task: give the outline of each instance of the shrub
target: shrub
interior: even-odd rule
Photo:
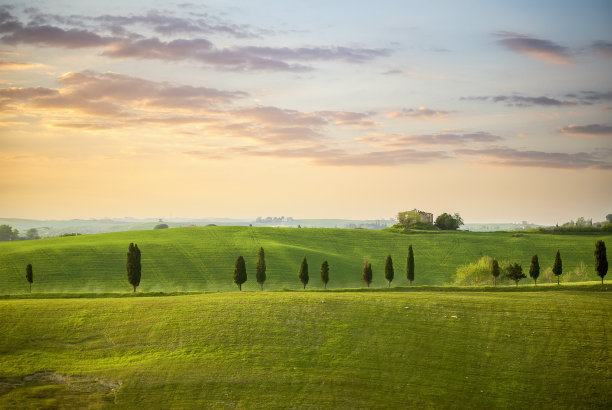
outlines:
[[[491,267],[493,259],[489,256],[483,256],[478,261],[459,266],[454,276],[454,285],[463,286],[475,286],[490,285],[493,279],[491,273]],[[502,275],[499,279],[504,282],[504,278]],[[502,267],[500,262],[500,269],[506,269]]]

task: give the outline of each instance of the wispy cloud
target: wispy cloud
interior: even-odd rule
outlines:
[[[485,132],[476,132],[474,133],[466,133],[462,134],[452,133],[427,134],[415,135],[406,135],[378,133],[373,136],[359,139],[361,142],[380,147],[395,148],[405,148],[411,146],[429,146],[433,145],[448,146],[460,146],[472,144],[488,144],[503,141],[503,137],[498,136]]]
[[[356,153],[352,153],[344,149],[330,148],[323,145],[313,145],[305,148],[293,148],[267,149],[253,146],[228,148],[228,155],[237,154],[241,155],[278,158],[294,158],[303,159],[318,165],[333,166],[344,166],[361,167],[365,166],[382,167],[416,164],[422,164],[451,158],[443,151],[426,151],[411,149],[401,149]],[[204,151],[191,151],[184,154],[209,159],[211,153]]]
[[[30,44],[68,48],[75,48],[98,47],[103,46],[117,40],[117,38],[101,36],[93,32],[78,28],[63,29],[59,27],[48,25],[24,25],[5,10],[0,12],[0,38],[3,43],[11,45],[24,44]]]
[[[560,130],[563,134],[575,136],[585,136],[589,137],[598,136],[612,136],[612,126],[599,124],[591,124],[587,125],[570,125],[560,128]]]
[[[489,101],[495,103],[502,103],[507,106],[512,107],[530,107],[535,106],[554,107],[584,105],[590,105],[601,102],[612,100],[612,91],[604,92],[586,91],[582,91],[578,93],[566,94],[564,98],[551,96],[538,96],[534,97],[517,94],[489,96],[476,96],[460,97],[460,100],[469,101]]]
[[[404,109],[397,111],[390,112],[386,117],[395,119],[399,118],[410,118],[433,119],[447,119],[451,112],[452,111],[448,111],[436,110],[432,109],[421,106],[417,109]]]
[[[593,49],[600,54],[606,57],[611,58],[612,58],[612,44],[611,42],[603,41],[597,41],[592,44]]]
[[[545,168],[564,169],[595,169],[612,170],[612,161],[609,159],[603,159],[595,154],[582,152],[576,153],[542,152],[544,151],[521,150],[505,147],[495,147],[497,148],[479,149],[462,149],[456,151],[456,155],[474,157],[478,162],[489,164],[504,166]]]
[[[155,32],[169,36],[179,34],[216,34],[229,35],[237,39],[257,37],[246,29],[222,23],[212,24],[205,18],[193,19],[179,18],[152,11],[140,16],[117,16],[107,15],[95,17],[74,16],[66,17],[35,12],[31,14],[32,21],[25,24],[5,10],[0,13],[0,41],[8,45],[29,44],[73,49],[82,48],[103,48],[101,55],[111,58],[125,58],[168,61],[194,61],[223,70],[244,71],[258,70],[300,72],[313,70],[308,64],[317,61],[340,61],[353,64],[363,63],[392,54],[390,50],[339,46],[303,47],[269,47],[257,45],[237,45],[219,48],[207,38],[176,38],[167,40],[127,31],[124,27],[142,25],[153,28]]]
[[[3,59],[0,59],[0,70],[24,70],[28,69],[44,67],[43,64],[12,61]]]
[[[314,61],[343,61],[351,63],[362,63],[378,57],[388,55],[389,51],[385,50],[339,47],[289,48],[254,47],[254,46],[217,49],[210,41],[203,39],[180,39],[167,42],[154,38],[134,40],[127,40],[116,42],[108,46],[102,55],[117,58],[155,59],[169,61],[189,60],[201,62],[220,68],[226,68],[239,71],[258,70],[290,71],[297,72],[311,71],[312,67],[302,64]]]
[[[508,31],[500,31],[495,33],[495,37],[499,38],[498,42],[503,46],[515,52],[528,55],[540,60],[555,64],[566,65],[571,63],[571,59],[569,49],[551,41]]]

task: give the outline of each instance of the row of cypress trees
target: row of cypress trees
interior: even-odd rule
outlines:
[[[241,291],[242,284],[247,281],[246,263],[242,255],[236,259],[233,280]],[[262,291],[266,276],[266,266],[264,249],[260,247],[256,269],[256,279]],[[304,256],[301,262],[298,274],[298,276],[305,290],[309,280],[309,269],[306,256]],[[414,279],[414,255],[412,245],[408,247],[407,266],[406,274],[411,286]],[[373,278],[373,273],[371,264],[366,257],[364,260],[364,266],[362,274],[362,281],[369,287]],[[391,283],[394,278],[394,271],[392,258],[390,254],[386,257],[385,266],[385,278],[388,282],[389,288]],[[320,270],[321,279],[325,289],[329,280],[329,264],[327,260],[323,260]]]
[[[595,269],[603,284],[603,280],[608,270],[608,264],[606,252],[605,242],[601,240],[596,241],[594,256],[595,260]],[[517,263],[512,263],[506,267],[507,272],[506,277],[515,281],[517,287],[519,281],[527,276],[522,271],[522,266]],[[534,254],[531,259],[529,271],[529,275],[534,281],[534,285],[537,285],[537,280],[540,274],[540,269],[538,255]],[[552,269],[553,274],[557,277],[557,284],[560,285],[560,277],[563,272],[563,267],[559,249],[557,250]],[[494,283],[496,286],[496,281],[501,272],[497,260],[493,259],[491,266],[491,273],[494,278]]]
[[[129,283],[133,286],[133,292],[139,286],[141,278],[141,252],[136,243],[130,243],[128,248],[126,268]],[[601,240],[597,240],[595,247],[595,269],[602,282],[608,270],[608,264],[605,243]],[[247,279],[246,266],[244,257],[240,256],[236,259],[234,274],[234,281],[238,286],[240,291],[242,285]],[[256,279],[262,291],[266,276],[266,266],[264,249],[260,247],[256,269]],[[519,281],[527,276],[522,272],[522,266],[514,262],[506,268],[507,272],[506,276],[515,281],[517,287]],[[415,268],[414,263],[414,256],[412,244],[408,249],[406,274],[411,286],[414,279]],[[298,276],[305,290],[309,280],[308,262],[305,255],[300,265]],[[534,254],[531,259],[529,274],[535,285],[540,274],[538,255]],[[362,281],[369,287],[372,281],[373,275],[371,264],[366,257],[362,273]],[[388,282],[389,288],[394,276],[393,260],[389,253],[385,262],[385,278]],[[562,273],[562,262],[559,249],[556,254],[552,270],[559,282],[559,278]],[[321,264],[320,275],[325,288],[329,280],[329,263],[325,260]],[[491,273],[494,278],[494,284],[501,273],[498,261],[494,258],[491,265]],[[33,266],[29,263],[26,267],[26,279],[29,284],[30,293],[33,281]]]

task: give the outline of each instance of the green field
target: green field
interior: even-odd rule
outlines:
[[[407,248],[411,243],[414,247],[416,267],[415,285],[445,285],[451,283],[457,267],[488,255],[503,261],[519,262],[526,271],[532,254],[538,253],[542,271],[551,266],[557,249],[561,251],[565,271],[560,280],[597,280],[593,267],[594,244],[599,238],[612,245],[612,234],[555,234],[525,233],[518,237],[515,233],[436,232],[407,234],[361,230],[228,227],[206,227],[137,231],[0,243],[0,294],[26,293],[28,289],[25,274],[25,266],[31,262],[34,267],[33,292],[129,292],[131,288],[127,280],[125,266],[128,243],[136,242],[142,252],[142,281],[138,290],[144,292],[207,291],[238,290],[232,281],[234,262],[239,255],[245,256],[249,278],[243,286],[243,290],[255,290],[259,288],[255,280],[254,270],[259,246],[265,247],[267,267],[266,289],[296,289],[301,287],[297,275],[301,259],[306,254],[310,267],[310,288],[323,288],[319,276],[320,263],[326,258],[330,265],[330,288],[351,288],[363,286],[360,280],[364,257],[371,261],[374,270],[373,287],[386,286],[383,270],[386,254],[392,253],[396,274],[393,286],[404,286],[408,284],[405,274]],[[586,273],[578,279],[572,272],[582,264]],[[528,285],[529,278],[521,283]]]
[[[610,356],[612,298],[609,285],[590,289],[572,285],[575,290],[535,292],[230,292],[180,296],[71,299],[0,299],[0,314],[3,330],[0,334],[0,408],[89,408],[118,406],[122,408],[280,408],[611,408],[612,362]]]

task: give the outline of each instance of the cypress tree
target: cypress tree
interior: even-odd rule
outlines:
[[[595,268],[598,275],[601,279],[603,286],[603,280],[608,270],[608,264],[605,244],[602,240],[598,240],[596,243],[594,255],[595,257]]]
[[[531,262],[529,272],[530,277],[534,280],[534,285],[537,285],[537,280],[539,276],[540,272],[540,268],[537,254],[534,254],[531,259]]]
[[[26,278],[29,284],[29,290],[31,294],[31,288],[33,281],[33,269],[31,264],[28,264],[26,268]]]
[[[496,280],[497,278],[500,274],[500,270],[498,262],[496,259],[493,259],[491,266],[491,274],[493,275],[494,279],[494,286],[496,286]]]
[[[370,263],[366,257],[364,260],[364,265],[362,275],[362,280],[369,288],[372,281],[372,268]]]
[[[324,288],[326,289],[326,286],[329,280],[329,265],[327,261],[328,260],[324,260],[321,265],[321,279],[324,284]]]
[[[385,277],[388,282],[388,287],[390,287],[390,283],[394,278],[394,271],[392,258],[390,254],[389,254],[386,259],[385,264]]]
[[[234,281],[238,286],[241,292],[241,285],[247,281],[247,275],[245,261],[243,257],[239,256],[235,263],[234,278],[233,276]]]
[[[257,281],[260,285],[261,290],[263,290],[263,285],[266,279],[266,267],[264,250],[261,246],[260,248],[258,261],[256,267],[256,279]]]
[[[141,253],[137,245],[131,242],[128,249],[127,257],[127,261],[126,266],[129,283],[133,286],[133,290],[135,293],[137,285],[139,286],[141,278]]]
[[[413,252],[412,245],[409,245],[408,251],[407,264],[407,278],[409,281],[411,286],[414,279],[414,256]]]
[[[559,278],[562,273],[562,261],[561,259],[559,249],[556,254],[552,270],[552,271],[556,277],[557,275],[558,282],[558,286],[559,284]]]
[[[307,261],[306,256],[304,256],[300,266],[299,273],[299,279],[303,285],[304,290],[309,281],[308,265]]]

